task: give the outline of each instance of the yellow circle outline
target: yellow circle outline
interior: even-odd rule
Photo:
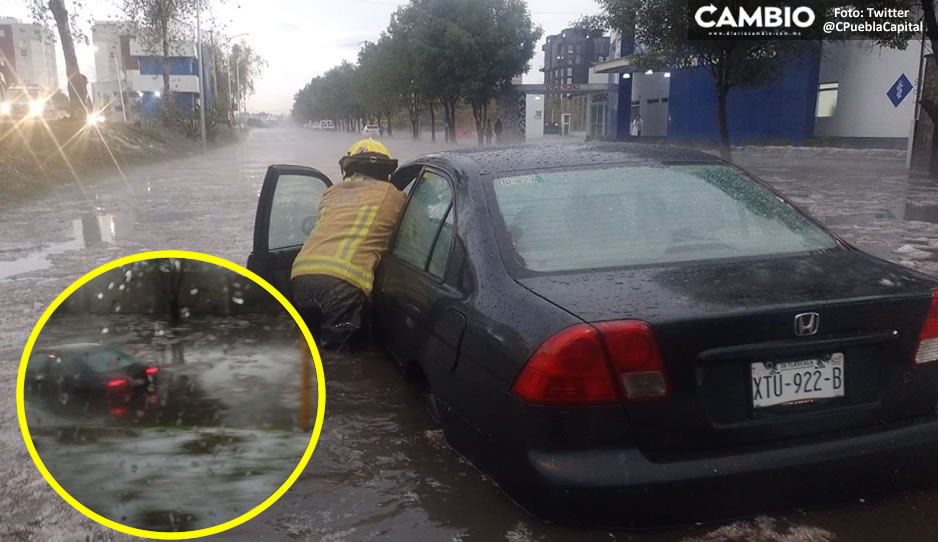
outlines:
[[[293,484],[305,468],[319,439],[324,416],[325,388],[321,358],[310,331],[292,304],[269,283],[254,273],[239,265],[221,258],[196,252],[173,250],[147,252],[121,258],[99,267],[85,275],[71,285],[55,299],[45,311],[31,333],[22,356],[18,373],[16,394],[17,414],[22,434],[30,455],[47,483],[67,502],[87,517],[105,526],[129,535],[164,540],[178,540],[202,537],[222,532],[242,524],[264,511],[281,497]],[[30,437],[25,417],[24,396],[26,366],[36,339],[47,321],[58,307],[73,293],[87,282],[108,271],[127,264],[155,258],[173,258],[197,260],[218,265],[248,278],[261,286],[284,306],[295,321],[309,345],[315,365],[318,396],[316,417],[310,442],[299,463],[290,476],[271,496],[245,514],[216,526],[191,531],[175,532],[150,531],[127,526],[104,517],[85,507],[60,486],[43,464]]]

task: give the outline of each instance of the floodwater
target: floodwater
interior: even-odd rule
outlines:
[[[309,442],[310,434],[297,429],[300,354],[296,324],[290,319],[266,315],[234,317],[195,316],[176,326],[157,318],[137,315],[55,315],[38,337],[36,348],[98,341],[116,346],[143,364],[158,369],[152,385],[137,395],[106,400],[98,396],[70,394],[27,394],[26,415],[29,430],[43,463],[66,491],[91,510],[120,523],[151,530],[190,530],[214,526],[246,513],[275,492],[296,467]]]
[[[381,352],[375,351],[354,355],[324,355],[327,394],[325,420],[320,441],[310,463],[290,491],[264,513],[241,526],[213,538],[221,540],[498,540],[516,542],[548,540],[731,541],[938,540],[938,488],[859,500],[822,509],[779,511],[717,524],[628,533],[559,527],[531,518],[479,472],[449,449],[418,396]],[[1,221],[9,234],[0,240],[4,280],[0,279],[0,380],[7,388],[0,398],[0,539],[44,540],[123,539],[74,511],[47,487],[26,453],[14,418],[13,391],[17,362],[31,327],[55,296],[85,272],[116,258],[145,250],[176,249],[206,252],[244,264],[250,251],[258,192],[268,163],[292,163],[318,167],[335,180],[338,160],[356,135],[287,129],[254,130],[246,142],[199,156],[127,171],[128,180],[95,184],[96,200],[84,201],[76,189],[63,189],[33,204],[6,211]],[[45,449],[88,450],[87,462],[105,445],[113,456],[127,453],[125,431],[134,430],[159,443],[159,450],[188,449],[182,477],[205,471],[204,456],[190,451],[226,448],[207,421],[222,413],[218,422],[229,435],[247,438],[240,431],[279,436],[278,427],[293,424],[295,377],[274,370],[294,364],[287,353],[270,358],[263,339],[231,331],[224,339],[256,353],[238,362],[202,328],[189,330],[196,341],[174,351],[172,342],[160,343],[156,330],[128,324],[127,329],[110,325],[106,340],[127,344],[141,334],[172,391],[166,407],[190,405],[184,416],[193,416],[201,434],[160,437],[130,409],[87,443],[59,443],[54,433]],[[735,158],[858,246],[909,267],[938,274],[938,261],[928,258],[938,250],[938,224],[912,217],[905,206],[938,204],[938,197],[926,190],[910,191],[901,155],[885,152],[777,148],[738,150]],[[146,497],[139,488],[118,487],[148,522],[205,521],[203,503],[179,508],[186,514],[170,519],[165,503]],[[442,147],[401,137],[386,140],[393,153],[402,160]],[[195,408],[180,391],[195,383],[203,407]],[[101,503],[122,515],[130,509],[118,501]],[[150,479],[172,485],[173,477],[154,472]],[[100,335],[103,323],[88,324],[91,335]],[[273,444],[259,438],[253,442],[269,451]],[[265,413],[244,426],[252,412]],[[57,421],[56,411],[40,413]],[[81,339],[63,334],[61,342]],[[118,417],[108,411],[95,415]]]

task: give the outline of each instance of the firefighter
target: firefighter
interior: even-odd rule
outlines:
[[[291,277],[294,304],[308,325],[320,348],[337,350],[360,336],[367,319],[367,310],[373,286],[374,272],[384,253],[388,250],[392,233],[405,204],[405,196],[388,181],[398,163],[383,144],[370,138],[354,143],[339,161],[344,181],[325,191],[320,204],[317,223],[294,262]]]

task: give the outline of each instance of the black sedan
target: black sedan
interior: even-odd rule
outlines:
[[[712,519],[773,508],[828,502],[921,483],[938,477],[938,281],[865,253],[846,243],[758,179],[707,154],[663,146],[600,143],[580,145],[530,146],[432,154],[400,167],[391,181],[410,195],[395,241],[375,274],[374,313],[380,342],[400,366],[423,382],[450,445],[498,483],[509,496],[534,515],[547,520],[589,525],[640,526]],[[250,267],[289,295],[289,265],[315,221],[319,196],[331,182],[315,169],[273,165],[262,188]]]
[[[84,400],[114,402],[123,402],[148,389],[154,381],[158,368],[145,365],[115,346],[92,343],[77,343],[33,350],[27,364],[26,377],[26,389],[40,395],[51,396],[68,401],[73,397]]]

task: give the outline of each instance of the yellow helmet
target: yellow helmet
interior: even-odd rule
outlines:
[[[376,153],[385,155],[388,158],[392,158],[389,150],[380,142],[369,137],[361,140],[353,144],[348,150],[346,156],[351,156],[356,154],[369,153]]]
[[[361,174],[375,179],[387,181],[398,166],[398,161],[392,158],[388,149],[381,143],[371,138],[366,138],[355,143],[348,149],[347,154],[338,161],[345,179],[354,174]]]

